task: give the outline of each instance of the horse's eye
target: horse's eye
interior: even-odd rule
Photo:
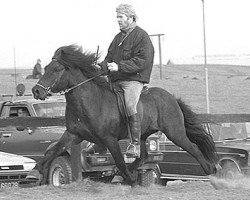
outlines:
[[[69,68],[70,67],[64,66],[65,70],[68,70]]]
[[[54,62],[53,66],[54,70],[58,72],[59,71],[63,68],[62,67],[58,62]]]
[[[59,72],[63,70],[64,68],[57,66],[54,70],[55,72]]]

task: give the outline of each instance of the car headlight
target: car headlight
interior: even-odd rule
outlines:
[[[154,140],[150,140],[149,145],[150,150],[152,151],[156,151],[157,149],[157,142]]]
[[[23,165],[24,170],[29,171],[30,171],[35,167],[36,163],[37,162],[25,162]]]

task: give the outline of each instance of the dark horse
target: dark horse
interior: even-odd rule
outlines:
[[[138,110],[141,120],[141,128],[142,132],[141,139],[141,156],[128,166],[125,163],[118,142],[121,139],[128,138],[127,125],[123,117],[121,117],[117,103],[116,95],[111,90],[109,84],[106,80],[93,65],[96,59],[96,55],[91,53],[83,53],[81,48],[74,45],[60,47],[55,53],[51,62],[45,68],[44,74],[32,90],[34,98],[44,100],[50,92],[56,93],[61,92],[65,92],[66,102],[66,131],[56,145],[46,152],[45,157],[36,165],[35,170],[43,174],[48,173],[48,168],[53,159],[62,153],[68,148],[79,143],[83,140],[87,140],[94,143],[107,147],[111,153],[121,174],[128,184],[133,185],[136,181],[136,169],[145,162],[148,155],[146,148],[146,140],[148,136],[158,131],[163,132],[170,140],[193,156],[199,162],[206,174],[212,174],[216,172],[216,155],[214,142],[209,134],[208,135],[197,120],[196,115],[184,102],[176,98],[166,91],[158,87],[149,88],[147,92],[141,94]]]

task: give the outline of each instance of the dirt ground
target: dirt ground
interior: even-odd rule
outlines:
[[[124,200],[131,199],[144,200],[153,200],[151,199],[160,200],[209,200],[249,200],[250,192],[250,182],[242,180],[239,182],[229,183],[232,187],[216,190],[209,182],[195,181],[189,181],[185,182],[179,181],[170,182],[167,186],[159,186],[155,185],[148,188],[137,186],[133,188],[123,185],[114,185],[90,181],[86,179],[79,183],[74,183],[62,187],[42,186],[27,189],[13,189],[0,191],[0,199],[11,200],[31,200],[35,199],[44,200],[67,200],[71,199],[86,200],[92,200],[96,199],[100,200]]]

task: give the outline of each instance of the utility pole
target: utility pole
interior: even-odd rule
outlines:
[[[209,95],[209,89],[208,74],[207,62],[206,47],[206,38],[205,23],[205,13],[204,4],[204,0],[201,0],[202,2],[203,19],[203,36],[204,52],[204,63],[205,73],[206,89],[206,97],[207,109],[207,113],[210,113]]]
[[[17,76],[16,61],[16,55],[15,46],[13,50],[14,62],[14,73],[15,87],[15,97],[17,94]]]
[[[159,63],[160,75],[160,79],[162,79],[162,57],[161,42],[161,36],[164,36],[164,34],[153,34],[148,36],[153,37],[158,37],[158,41],[159,53]]]

